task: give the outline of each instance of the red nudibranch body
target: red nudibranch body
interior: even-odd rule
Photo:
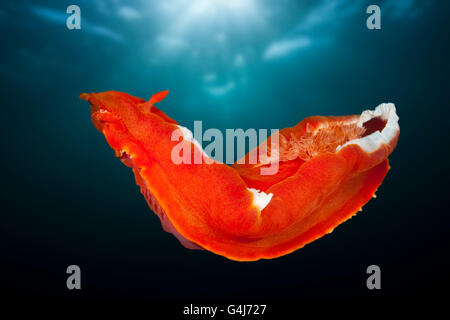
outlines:
[[[110,91],[101,93],[81,94],[80,98],[90,101],[92,120],[96,128],[102,133],[119,158],[133,170],[136,180],[151,209],[159,216],[164,230],[175,235],[185,247],[193,249],[205,249],[233,260],[244,261],[275,258],[294,251],[330,232],[337,226],[358,212],[373,196],[389,169],[387,158],[396,146],[399,135],[398,118],[393,104],[382,104],[372,111],[364,111],[361,115],[333,117],[308,117],[295,126],[278,131],[279,145],[272,150],[271,143],[266,144],[269,161],[254,164],[236,163],[231,166],[215,161],[207,163],[175,164],[171,158],[171,151],[178,142],[171,139],[174,130],[181,130],[194,155],[201,147],[185,133],[187,129],[181,127],[171,118],[153,105],[167,96],[167,91],[157,93],[148,101],[121,92]],[[261,167],[270,165],[270,161],[278,161],[279,169],[275,175],[260,175]]]

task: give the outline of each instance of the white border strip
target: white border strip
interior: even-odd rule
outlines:
[[[367,153],[371,153],[378,149],[381,145],[390,143],[396,136],[400,128],[398,122],[399,118],[396,113],[396,109],[394,103],[382,103],[373,110],[367,110],[362,113],[357,124],[358,127],[363,127],[364,123],[374,118],[379,117],[387,122],[385,126],[381,132],[377,130],[371,134],[365,137],[356,139],[349,141],[342,145],[337,147],[336,152],[348,145],[355,144],[361,147],[361,149]]]

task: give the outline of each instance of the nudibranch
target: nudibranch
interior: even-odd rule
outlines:
[[[90,102],[92,123],[101,132],[122,162],[133,170],[136,182],[150,207],[160,218],[164,230],[173,234],[185,247],[193,249],[205,249],[233,260],[246,261],[275,258],[292,252],[332,231],[337,226],[354,215],[371,199],[387,173],[389,167],[387,158],[396,146],[399,136],[398,118],[394,104],[384,103],[372,110],[363,111],[362,115],[326,117],[315,116],[306,118],[295,126],[278,131],[277,136],[279,143],[274,147],[268,142],[275,137],[270,135],[265,144],[267,158],[260,157],[254,165],[242,160],[230,166],[211,159],[200,164],[194,162],[177,164],[172,161],[171,152],[178,142],[171,138],[174,131],[179,130],[180,136],[192,149],[192,158],[197,151],[207,157],[188,129],[182,127],[154,105],[164,99],[168,91],[157,93],[148,101],[120,92],[109,91],[100,93],[83,94],[79,97]],[[261,175],[261,168],[268,165],[277,160],[278,172],[272,175]],[[248,157],[262,147],[262,144],[244,157]]]

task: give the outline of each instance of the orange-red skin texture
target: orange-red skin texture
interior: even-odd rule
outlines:
[[[102,93],[84,94],[80,97],[91,102],[91,115],[95,127],[104,134],[109,144],[119,157],[124,151],[131,156],[136,180],[142,192],[146,189],[154,196],[172,224],[183,237],[207,250],[234,260],[243,261],[275,258],[294,251],[332,231],[335,227],[352,216],[371,199],[385,176],[389,168],[387,157],[395,147],[398,139],[370,154],[365,153],[358,145],[349,145],[336,152],[323,153],[307,161],[297,160],[281,162],[278,174],[271,177],[254,175],[252,166],[236,164],[232,167],[216,162],[212,164],[174,164],[171,159],[171,151],[178,141],[172,141],[171,136],[177,123],[153,105],[163,99],[168,92],[158,93],[147,102],[124,93],[109,91]],[[293,130],[298,137],[326,123],[353,119],[358,116],[343,117],[309,117],[294,127],[282,130]],[[253,204],[253,197],[246,187],[258,187],[274,195],[269,204],[261,211]],[[200,151],[191,145],[193,153]]]

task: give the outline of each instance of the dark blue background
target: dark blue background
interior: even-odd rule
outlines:
[[[153,301],[190,301],[223,300],[246,302],[295,301],[356,298],[432,297],[448,282],[449,182],[448,162],[449,118],[449,7],[446,1],[272,1],[248,1],[237,8],[223,2],[207,6],[200,1],[79,1],[75,3],[56,1],[3,1],[0,5],[0,27],[2,31],[1,88],[1,162],[2,168],[1,253],[2,287],[11,297],[76,299],[129,298]],[[401,132],[398,146],[390,158],[392,168],[375,198],[355,217],[337,228],[334,232],[291,254],[274,260],[245,263],[234,262],[205,251],[191,251],[182,247],[174,237],[165,233],[136,187],[131,171],[120,163],[90,121],[88,104],[78,99],[79,92],[119,90],[144,98],[166,88],[171,94],[158,106],[180,123],[192,129],[194,120],[203,120],[203,128],[281,128],[294,125],[307,116],[357,114],[382,102],[395,102],[400,119]],[[82,291],[75,292],[65,289],[66,266],[78,264],[82,271]],[[82,30],[69,31],[65,25],[65,9],[70,4],[79,4],[82,15]],[[380,265],[382,272],[382,291],[367,291],[365,269],[372,264]],[[366,8],[370,3],[381,6],[382,30],[366,29]]]

